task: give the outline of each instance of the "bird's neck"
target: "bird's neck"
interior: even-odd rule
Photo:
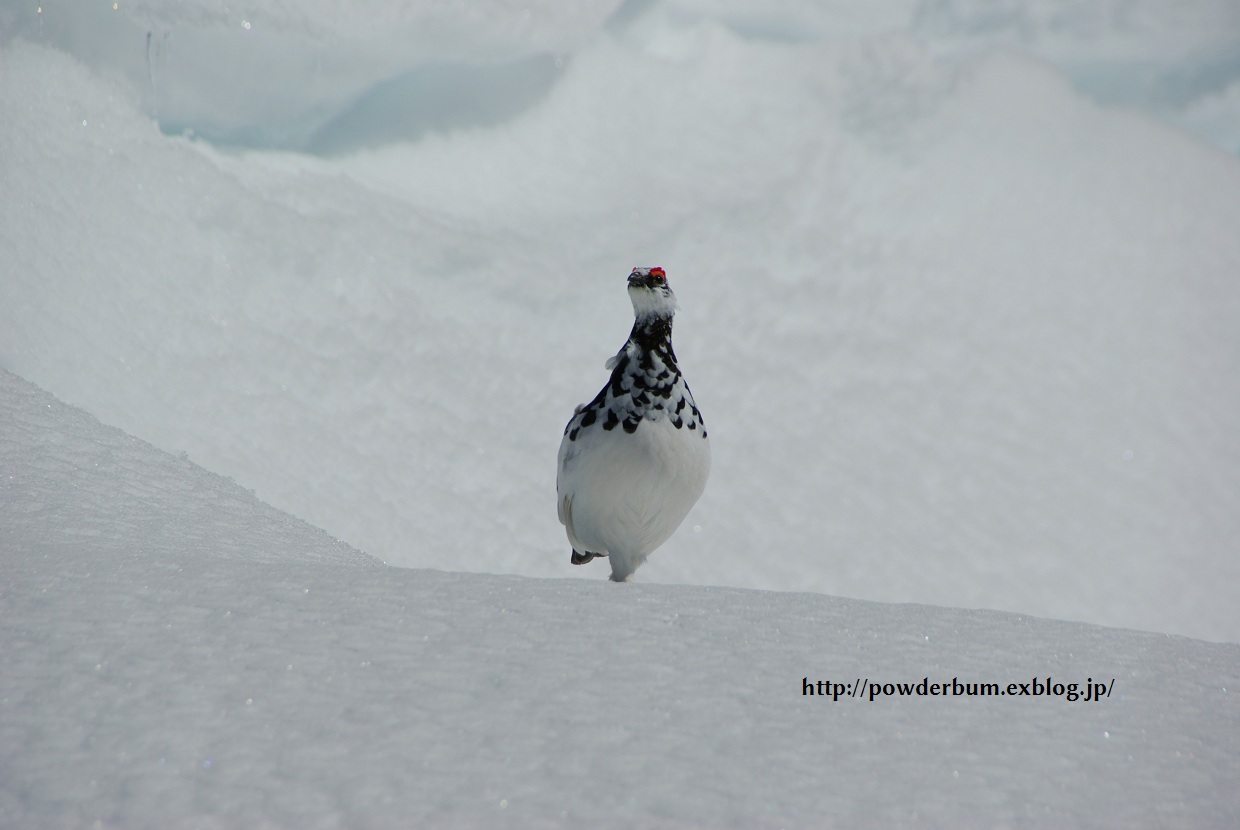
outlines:
[[[664,352],[674,361],[671,339],[673,319],[671,315],[649,315],[638,318],[635,322],[629,339],[643,351],[648,352]]]

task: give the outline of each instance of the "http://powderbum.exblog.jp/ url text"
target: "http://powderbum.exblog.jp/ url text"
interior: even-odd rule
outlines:
[[[860,677],[850,681],[816,680],[806,677],[802,680],[802,695],[822,697],[837,702],[843,698],[873,702],[884,698],[907,697],[1028,697],[1057,698],[1069,702],[1097,702],[1110,697],[1115,683],[1114,677],[1107,682],[1088,677],[1084,683],[1058,681],[1049,675],[1045,677],[1035,677],[1027,681],[1011,681],[1007,683],[963,681],[956,677],[946,680],[931,681],[929,677],[907,682],[880,682]]]

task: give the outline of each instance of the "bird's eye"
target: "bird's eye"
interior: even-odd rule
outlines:
[[[655,281],[660,282],[666,281],[666,275],[664,269],[660,267],[655,267],[650,270],[650,275]]]

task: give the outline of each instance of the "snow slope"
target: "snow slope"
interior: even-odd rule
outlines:
[[[622,282],[632,264],[665,265],[683,303],[675,342],[714,441],[714,478],[686,525],[638,574],[652,582],[816,591],[886,601],[981,607],[1238,641],[1240,462],[1240,285],[1240,160],[1136,112],[1098,105],[1060,69],[1086,53],[1175,67],[1230,43],[1230,6],[1146,2],[1090,22],[1060,3],[1004,3],[1014,16],[987,19],[980,4],[789,3],[760,16],[688,2],[532,6],[528,24],[481,14],[492,5],[260,2],[222,12],[212,3],[47,6],[47,19],[6,8],[0,74],[0,364],[128,432],[233,478],[268,502],[393,565],[601,580],[599,569],[572,569],[554,510],[554,453],[572,406],[593,396],[630,323]],[[1227,115],[1226,71],[1195,89]]]
[[[551,580],[385,567],[256,500],[240,487],[100,422],[0,370],[0,823],[7,827],[589,827],[972,826],[1223,827],[1239,821],[1240,646],[997,613],[723,588]],[[827,698],[803,695],[805,679],[839,682],[1044,682],[1108,682],[1111,696],[1088,702],[1051,696]]]

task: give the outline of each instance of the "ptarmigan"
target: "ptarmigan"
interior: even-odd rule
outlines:
[[[671,341],[672,321],[678,304],[662,268],[634,268],[627,280],[636,319],[627,342],[604,367],[611,370],[610,380],[589,404],[579,406],[566,427],[558,455],[557,491],[559,516],[572,546],[572,564],[583,564],[598,556],[609,557],[613,581],[627,581],[648,556],[672,535],[703,492],[710,468],[710,448],[703,420],[677,364]]]

